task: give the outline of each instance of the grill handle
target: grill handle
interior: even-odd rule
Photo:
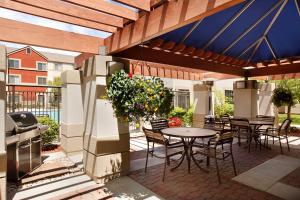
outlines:
[[[35,140],[31,142],[33,143],[38,143],[42,141],[42,139],[38,139],[40,140]]]
[[[28,147],[32,144],[29,144],[25,145],[19,146],[19,148],[23,149]]]

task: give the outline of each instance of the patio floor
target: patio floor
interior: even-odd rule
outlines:
[[[300,190],[299,174],[300,170],[300,151],[298,148],[299,138],[294,138],[291,152],[288,152],[286,147],[284,147],[284,158],[290,158],[297,161],[297,164],[287,170],[278,169],[274,169],[270,165],[269,174],[267,170],[265,177],[262,177],[257,183],[266,179],[272,179],[272,176],[277,176],[276,180],[262,191],[238,182],[232,179],[234,175],[230,159],[224,161],[220,161],[220,166],[222,185],[218,184],[214,162],[211,162],[210,171],[208,174],[201,171],[192,163],[191,174],[187,173],[187,164],[185,161],[179,168],[174,171],[167,170],[165,182],[162,183],[163,163],[154,164],[148,168],[145,174],[143,166],[140,167],[132,166],[137,160],[141,163],[145,164],[144,159],[146,154],[145,147],[146,142],[144,137],[131,138],[131,166],[139,169],[131,172],[130,177],[139,183],[165,199],[251,199],[299,199],[299,196],[296,196]],[[238,175],[239,175],[251,169],[257,172],[261,171],[260,167],[256,168],[255,167],[268,161],[272,161],[282,157],[279,149],[277,145],[273,146],[271,150],[263,148],[261,151],[253,145],[249,154],[245,144],[240,147],[234,143],[233,148],[236,166]],[[163,152],[161,147],[157,146],[156,149],[157,152]],[[287,188],[290,188],[288,196],[284,190]],[[285,165],[290,166],[289,159]],[[283,191],[275,188],[280,187]],[[172,164],[176,164],[175,160]],[[206,164],[202,164],[204,168]],[[249,177],[245,180],[250,179]]]

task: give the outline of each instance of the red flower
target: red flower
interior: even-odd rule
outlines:
[[[180,127],[182,124],[182,122],[180,118],[176,117],[172,117],[170,118],[169,119],[169,126],[172,127]]]
[[[129,78],[132,78],[134,76],[132,75],[134,74],[130,73],[128,74]]]

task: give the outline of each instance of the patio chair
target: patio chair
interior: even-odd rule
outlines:
[[[249,120],[245,118],[233,118],[231,119],[230,120],[230,124],[232,133],[236,136],[237,136],[238,140],[238,145],[241,146],[241,139],[246,139],[248,143],[248,152],[250,152],[250,150],[252,139],[253,137],[257,137],[258,136],[254,134],[257,132],[252,133],[252,131],[251,127],[249,123]],[[261,148],[261,142],[260,144],[260,150]]]
[[[147,167],[149,154],[158,158],[166,159],[165,160],[164,164],[164,168],[162,180],[163,182],[165,178],[166,165],[170,165],[170,157],[183,153],[183,150],[177,151],[169,154],[168,150],[176,148],[181,148],[184,146],[183,145],[182,141],[174,143],[170,143],[169,140],[164,137],[160,132],[156,132],[151,129],[148,129],[144,127],[142,127],[144,133],[146,137],[147,143],[147,151],[145,168],[145,172],[147,171]],[[164,157],[160,156],[154,154],[154,149],[150,150],[149,149],[149,144],[150,142],[158,144],[163,145],[165,150],[165,154]]]
[[[217,172],[218,182],[221,183],[221,181],[219,169],[218,160],[224,160],[228,157],[231,156],[235,177],[237,174],[234,159],[232,149],[233,137],[233,133],[231,132],[219,132],[216,136],[210,139],[209,140],[207,145],[204,145],[195,143],[192,147],[196,147],[200,148],[195,151],[195,154],[199,153],[200,154],[206,156],[207,160],[207,166],[211,165],[210,164],[210,158],[214,158],[215,160],[216,170]],[[221,144],[222,148],[219,148]],[[227,146],[228,147],[230,148],[228,150]]]
[[[288,138],[288,134],[290,130],[291,119],[285,119],[281,125],[278,129],[276,128],[268,128],[265,133],[265,140],[267,143],[267,147],[268,145],[268,137],[272,137],[273,139],[273,145],[274,143],[274,138],[277,138],[279,142],[280,146],[281,153],[283,153],[281,141],[282,139],[286,139],[288,148],[288,151],[290,151],[289,143]]]

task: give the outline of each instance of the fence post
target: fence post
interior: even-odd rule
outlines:
[[[12,86],[12,112],[15,112],[16,107],[15,94],[15,86]]]

